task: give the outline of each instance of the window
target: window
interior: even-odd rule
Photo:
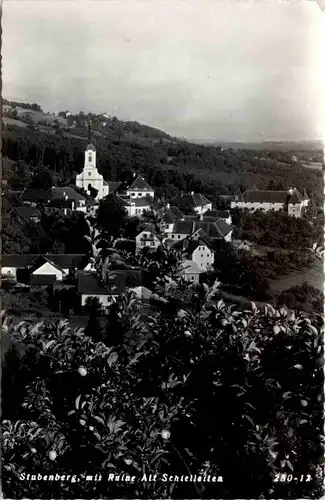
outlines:
[[[92,155],[89,155],[88,158],[88,162],[92,162]]]
[[[131,195],[133,197],[137,196],[136,195],[136,193],[132,192]]]
[[[201,258],[203,258],[203,254],[201,254]]]
[[[91,172],[89,170],[88,175],[89,176],[91,176]]]
[[[178,239],[182,238],[181,237],[180,233],[178,236]]]
[[[190,280],[191,278],[191,281],[194,281],[194,276],[191,276]]]
[[[172,239],[174,239],[174,234],[171,235]]]

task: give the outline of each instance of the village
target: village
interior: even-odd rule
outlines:
[[[180,271],[182,277],[192,283],[199,283],[202,275],[212,269],[215,260],[216,244],[220,242],[230,243],[238,250],[250,251],[250,242],[234,240],[231,212],[236,209],[252,212],[260,209],[264,212],[275,211],[283,212],[289,217],[302,218],[310,200],[306,192],[301,193],[292,187],[288,191],[260,190],[254,188],[228,199],[229,209],[220,210],[214,207],[212,202],[199,192],[181,193],[168,200],[160,200],[159,210],[154,211],[160,215],[159,227],[163,237],[159,236],[152,222],[145,223],[137,233],[134,243],[134,252],[137,253],[147,248],[155,251],[162,243],[168,248],[174,248],[182,252],[183,260]],[[129,290],[135,293],[140,304],[147,304],[153,291],[144,286],[141,270],[136,273],[126,270],[116,268],[110,273],[109,286],[105,286],[101,281],[93,262],[91,248],[88,254],[40,254],[2,255],[2,280],[16,283],[12,290],[26,292],[42,288],[47,290],[54,304],[56,296],[65,297],[62,291],[77,295],[72,302],[75,311],[82,311],[89,300],[96,298],[105,311],[115,298]],[[21,195],[21,206],[15,208],[18,215],[24,219],[36,222],[40,220],[40,204],[46,214],[60,213],[68,216],[76,212],[81,212],[87,220],[95,217],[101,200],[110,195],[114,195],[121,204],[130,218],[135,217],[146,221],[146,215],[151,212],[156,202],[155,191],[140,174],[135,174],[132,182],[128,185],[118,182],[105,181],[96,166],[96,147],[90,143],[85,150],[83,171],[76,176],[75,186],[78,192],[70,186],[58,187],[54,186],[47,192],[29,188],[24,189]],[[181,211],[184,206],[192,213],[188,216]],[[56,304],[54,310],[62,311],[62,305]],[[79,193],[87,193],[87,197]]]

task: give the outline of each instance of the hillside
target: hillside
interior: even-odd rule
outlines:
[[[246,142],[238,142],[240,141],[232,142],[217,141],[215,142],[204,142],[204,144],[218,147],[237,149],[259,150],[278,151],[292,151],[296,152],[301,151],[310,151],[312,152],[317,151],[322,152],[324,146],[322,140],[314,140],[280,141],[268,141]]]
[[[55,117],[51,125],[36,125],[30,121],[25,127],[15,126],[13,118],[8,122],[4,117],[3,144],[3,155],[14,162],[22,161],[29,165],[32,170],[44,166],[61,178],[62,183],[74,183],[75,175],[83,169],[85,145],[89,135],[88,123],[91,122],[91,140],[96,144],[98,168],[106,180],[127,180],[135,171],[141,173],[154,188],[159,196],[172,197],[180,191],[193,191],[205,193],[214,202],[220,202],[219,195],[236,194],[238,190],[252,187],[285,189],[294,186],[301,190],[305,188],[317,203],[322,204],[322,172],[305,168],[298,162],[292,160],[292,152],[282,151],[265,151],[250,149],[228,149],[214,146],[200,145],[173,138],[164,132],[149,126],[134,121],[124,122],[115,117],[92,114],[86,115],[81,112],[77,115],[63,112],[61,117]],[[53,115],[44,115],[43,110],[24,108],[31,117],[50,116],[52,121]],[[63,126],[65,119],[67,124]]]

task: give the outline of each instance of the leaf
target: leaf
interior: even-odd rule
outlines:
[[[244,415],[244,419],[245,418],[251,423],[254,428],[255,428],[255,425],[252,419],[250,419],[252,418],[246,415]]]
[[[79,406],[81,395],[80,395],[76,398],[75,403],[76,409],[79,409]]]
[[[295,471],[294,470],[292,463],[288,460],[286,460],[286,463],[291,471]]]
[[[118,354],[115,352],[113,352],[113,354],[112,352],[107,360],[107,362],[110,367],[116,362],[118,358]]]
[[[105,422],[104,422],[103,418],[102,418],[98,416],[94,416],[94,419],[98,421],[100,423],[105,426]]]
[[[296,364],[298,365],[294,365],[294,369],[295,368],[299,370],[302,370],[303,368],[304,367],[300,364]]]
[[[45,346],[44,350],[48,350],[48,348],[52,345],[56,343],[56,340],[52,340],[48,342]]]
[[[292,392],[290,391],[286,392],[284,392],[282,397],[284,398],[282,399],[287,399],[291,396]]]

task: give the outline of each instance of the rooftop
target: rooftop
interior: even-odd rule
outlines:
[[[42,191],[37,189],[29,188],[25,188],[21,195],[21,199],[24,201],[42,201],[47,203],[48,202],[52,199],[52,192],[48,190],[49,191]]]
[[[193,231],[193,222],[191,221],[176,220],[174,226],[173,233],[179,234],[183,234],[190,235]]]
[[[37,208],[28,206],[21,206],[19,207],[15,207],[14,211],[15,210],[19,217],[27,219],[30,218],[36,217],[40,217],[41,216],[41,212]]]
[[[151,197],[142,197],[133,200],[132,198],[131,203],[135,203],[135,207],[149,207],[152,205],[153,201]]]
[[[278,203],[282,204],[289,203],[299,203],[304,200],[304,196],[297,190],[293,188],[292,192],[284,190],[260,190],[254,189],[245,191],[242,196],[243,201],[253,203]]]
[[[190,193],[192,194],[179,194],[172,198],[171,203],[177,206],[178,204],[183,205],[184,202],[188,204],[190,206],[197,207],[206,205],[211,203],[204,195],[200,194]]]
[[[121,182],[107,181],[106,184],[109,188],[109,194],[114,194],[120,187],[122,183]]]
[[[128,189],[128,191],[133,191],[131,190],[138,191],[153,191],[153,190],[145,180],[139,175],[133,180],[133,181]]]
[[[92,295],[112,295],[124,293],[127,286],[132,287],[141,286],[143,278],[141,270],[115,270],[110,272],[107,278],[107,283],[104,287],[96,273],[81,271],[78,275],[78,283],[77,287],[78,293]]]
[[[182,274],[198,274],[201,272],[196,262],[191,260],[185,260],[181,265],[180,267],[182,272]]]
[[[230,212],[227,210],[209,210],[204,213],[204,217],[210,217],[218,219],[219,218],[228,219],[230,216]]]
[[[43,257],[43,262],[48,261],[53,262],[54,264],[62,269],[67,269],[75,267],[81,269],[86,266],[88,262],[88,258],[83,254],[19,254],[21,255],[13,254],[4,254],[1,258],[1,263],[2,267],[24,268],[30,266],[38,259]]]
[[[73,189],[70,187],[66,186],[64,187],[52,187],[52,198],[55,199],[64,199],[66,196],[68,200],[75,201],[81,201],[85,200],[85,197],[84,197],[78,193]]]

